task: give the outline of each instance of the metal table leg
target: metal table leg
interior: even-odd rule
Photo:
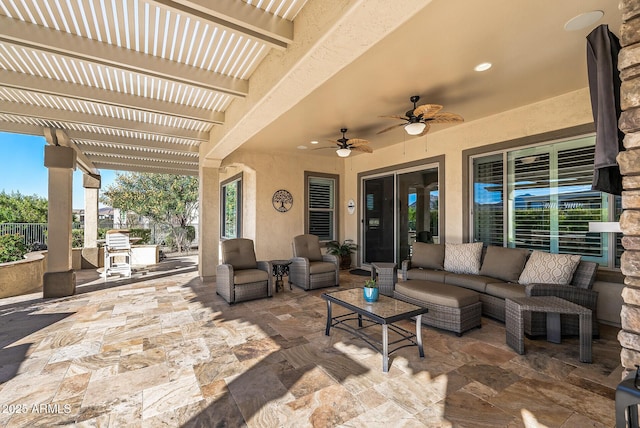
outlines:
[[[418,345],[419,351],[419,356],[424,359],[424,351],[422,342],[421,331],[421,322],[422,314],[417,316],[416,317],[416,341]]]
[[[388,341],[388,325],[386,324],[382,324],[382,329],[383,351],[383,372],[388,372],[389,368],[389,364]]]
[[[329,336],[330,335],[330,331],[332,318],[332,314],[331,301],[327,300],[327,321],[326,326],[325,335]]]

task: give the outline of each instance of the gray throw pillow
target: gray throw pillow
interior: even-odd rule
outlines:
[[[494,246],[487,246],[486,253],[480,271],[480,275],[496,278],[508,282],[517,283],[525,265],[529,251],[525,249],[509,248]]]
[[[421,268],[443,270],[444,268],[444,260],[445,250],[443,244],[432,244],[417,242],[414,243],[412,248],[411,265],[412,268]]]

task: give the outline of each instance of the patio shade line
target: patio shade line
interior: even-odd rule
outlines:
[[[127,165],[126,171],[130,172],[151,173],[155,173],[181,175],[198,176],[199,173],[198,168],[186,168],[188,167],[180,168],[157,166],[158,167],[147,165],[144,166],[140,165]],[[121,164],[117,163],[95,163],[96,167],[102,170],[122,170]]]

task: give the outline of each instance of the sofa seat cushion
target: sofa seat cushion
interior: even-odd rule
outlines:
[[[448,307],[464,307],[479,302],[479,294],[473,291],[463,288],[430,281],[413,280],[409,281],[398,282],[395,287],[395,292],[414,299],[431,303]]]
[[[522,285],[514,283],[505,283],[502,282],[498,283],[493,283],[487,284],[486,290],[486,294],[504,299],[508,298],[519,297],[525,297],[526,293],[526,287]]]
[[[487,284],[491,283],[500,282],[494,278],[484,276],[480,275],[464,274],[448,274],[445,278],[445,283],[448,284],[466,288],[480,292],[485,292]]]
[[[335,272],[336,270],[336,265],[330,262],[326,262],[314,261],[310,263],[310,274],[315,274],[331,272]]]
[[[424,280],[438,282],[444,282],[444,279],[448,272],[438,270],[428,269],[411,268],[407,272],[407,279],[416,280]]]
[[[238,285],[251,283],[263,281],[268,281],[269,277],[269,273],[265,271],[257,269],[244,269],[242,270],[234,270],[234,284]]]

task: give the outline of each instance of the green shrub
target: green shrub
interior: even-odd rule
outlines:
[[[12,262],[15,261],[22,260],[24,255],[28,252],[28,247],[24,244],[22,235],[17,234],[6,234],[4,235],[0,235],[0,263]]]
[[[135,244],[137,245],[141,245],[150,244],[151,238],[151,229],[133,228],[130,229],[130,236],[131,238],[135,237],[140,238],[142,239]]]
[[[84,245],[84,229],[72,229],[72,248],[82,248]]]

